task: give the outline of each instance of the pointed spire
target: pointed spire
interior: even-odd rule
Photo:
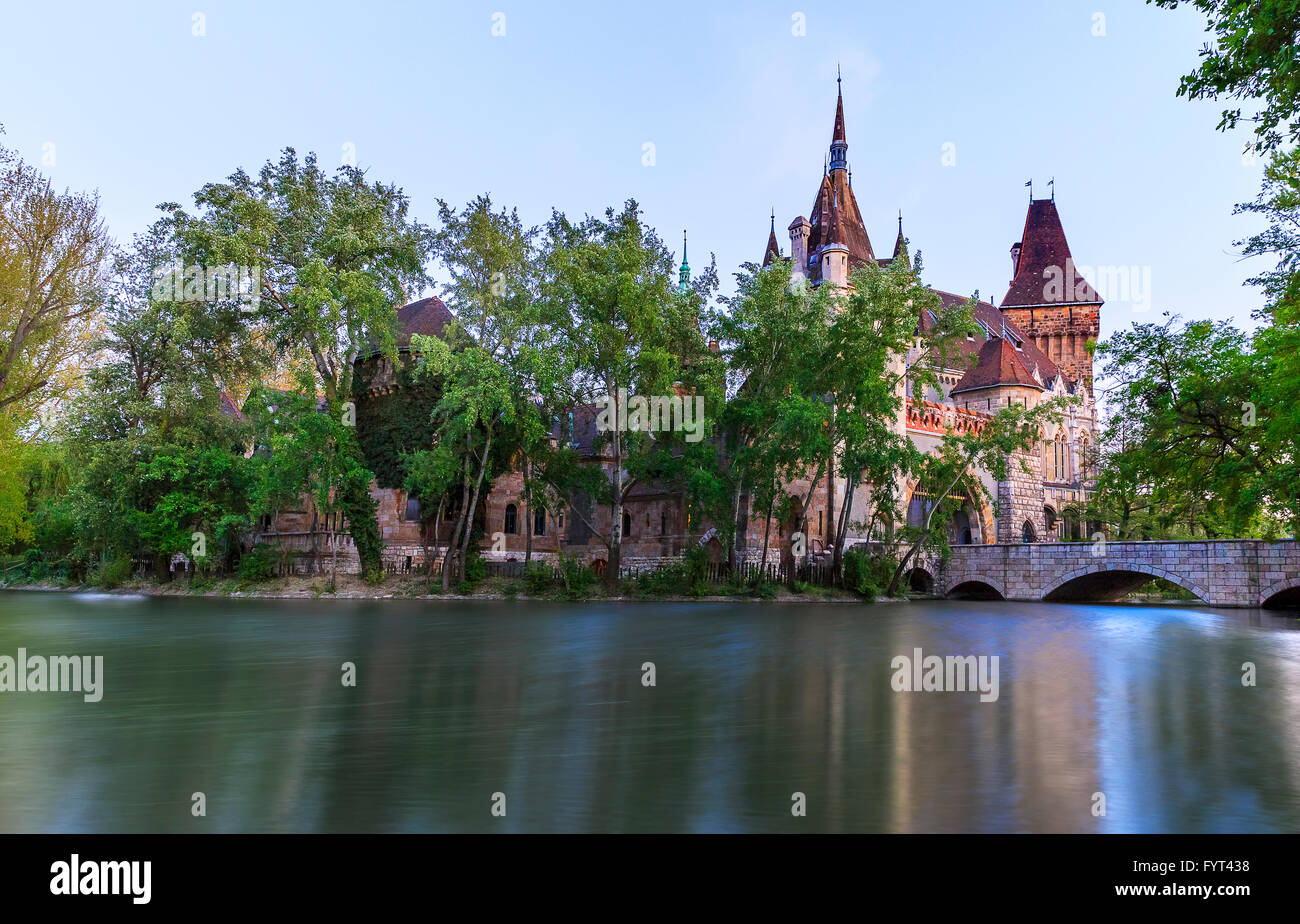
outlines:
[[[891,260],[891,262],[901,259],[910,265],[910,256],[907,249],[906,240],[904,237],[902,225],[902,214],[900,209],[898,219],[898,231]]]
[[[847,143],[845,129],[843,109],[842,89],[837,89],[837,103],[830,150],[829,170],[847,169]],[[837,87],[841,83],[837,65]]]
[[[771,215],[771,227],[768,240],[765,249],[762,265],[767,266],[775,260],[780,259],[781,255],[778,241],[775,232],[775,227],[774,208]]]
[[[687,240],[686,231],[684,228],[683,235],[683,256],[679,276],[679,292],[684,294],[688,291],[690,282],[690,268],[687,259]]]

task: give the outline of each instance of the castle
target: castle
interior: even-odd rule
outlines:
[[[974,309],[979,334],[967,337],[952,368],[937,369],[942,387],[913,398],[911,386],[895,426],[925,452],[933,449],[952,428],[979,428],[998,408],[1013,404],[1030,406],[1058,394],[1076,398],[1062,423],[1048,427],[1038,448],[1013,460],[1005,482],[977,473],[994,504],[968,494],[946,528],[953,544],[1021,543],[1085,538],[1092,531],[1081,517],[1089,492],[1091,459],[1098,428],[1090,345],[1098,339],[1101,298],[1085,280],[1078,279],[1054,199],[1031,198],[1022,235],[1011,247],[1012,275],[1001,306],[981,300]],[[412,382],[406,371],[412,334],[440,335],[452,312],[435,296],[401,307],[398,361],[372,356],[357,359],[357,426],[376,480],[374,488],[389,567],[408,568],[447,545],[452,527],[450,515],[435,523],[404,490],[396,459],[386,458],[378,440],[366,438],[391,424],[394,406],[431,407],[434,398]],[[828,155],[809,216],[798,216],[788,225],[792,274],[814,286],[848,287],[854,265],[910,259],[901,221],[890,257],[876,257],[851,184],[842,92],[838,93]],[[584,519],[604,531],[609,510],[596,506],[580,518],[561,511],[530,510],[522,496],[523,474],[509,471],[494,480],[476,518],[484,539],[484,554],[496,559],[549,558],[562,551],[594,562],[609,554]],[[689,542],[705,543],[716,560],[727,558],[706,522],[696,522],[682,493],[644,484],[633,491],[624,508],[621,555],[624,568],[643,568],[680,557]],[[829,471],[812,484],[807,479],[785,486],[792,495],[809,498],[802,522],[809,553],[816,556],[833,546],[833,530],[848,485]],[[742,559],[763,558],[765,537],[769,561],[788,553],[800,516],[772,525],[743,498],[738,528]],[[581,455],[600,463],[595,407],[573,408],[564,436]],[[306,509],[297,515],[281,515],[264,539],[290,545],[306,541],[322,527]],[[921,524],[931,499],[915,483],[898,484],[909,524]],[[859,523],[873,488],[861,485],[850,504],[848,546],[872,539]],[[782,258],[773,215],[762,263]],[[917,346],[897,361],[910,367],[929,360]],[[935,290],[945,306],[969,300],[951,292]],[[412,445],[429,445],[433,432],[410,433]],[[690,280],[684,245],[681,272],[682,284]],[[920,330],[934,323],[933,316],[917,318]],[[342,567],[357,569],[354,552]],[[1064,273],[1069,285],[1051,285]]]

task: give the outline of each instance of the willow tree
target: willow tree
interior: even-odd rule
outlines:
[[[306,366],[323,398],[324,410],[340,422],[355,417],[344,404],[351,393],[354,361],[361,350],[369,348],[396,359],[396,309],[428,282],[423,265],[428,252],[428,230],[408,216],[408,198],[398,186],[369,181],[359,168],[344,165],[328,176],[311,153],[301,160],[292,148],[285,148],[278,160],[267,162],[255,177],[239,169],[224,182],[204,185],[194,196],[194,214],[173,203],[163,205],[173,224],[183,260],[208,270],[225,265],[240,267],[256,280],[256,295],[242,310],[252,335],[273,349],[278,364]],[[339,480],[332,486],[347,517],[365,574],[372,577],[380,573],[382,547],[362,451],[351,427],[340,432],[333,456]]]

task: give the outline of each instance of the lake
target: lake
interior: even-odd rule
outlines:
[[[0,832],[1189,832],[1300,831],[1300,622],[1291,614],[1181,606],[1113,606],[941,601],[880,605],[797,603],[540,603],[519,601],[190,599],[0,592],[0,657],[103,656],[102,699],[93,703],[77,692],[0,692]],[[973,692],[895,692],[917,648],[929,655],[997,658],[996,699]],[[1254,686],[1242,685],[1244,663],[1253,664]],[[192,814],[198,792],[207,814]]]

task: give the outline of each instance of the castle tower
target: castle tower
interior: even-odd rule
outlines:
[[[1002,312],[1074,382],[1081,382],[1091,389],[1093,380],[1092,360],[1089,345],[1098,339],[1100,310],[1103,300],[1077,270],[1068,245],[1054,199],[1031,200],[1022,239],[1012,246],[1013,277],[1001,305]]]
[[[850,272],[855,265],[876,259],[849,180],[845,123],[842,90],[838,93],[827,165],[810,214],[806,250],[806,271],[810,281],[815,284],[825,280],[834,285],[846,285]],[[792,225],[792,240],[796,228]]]

